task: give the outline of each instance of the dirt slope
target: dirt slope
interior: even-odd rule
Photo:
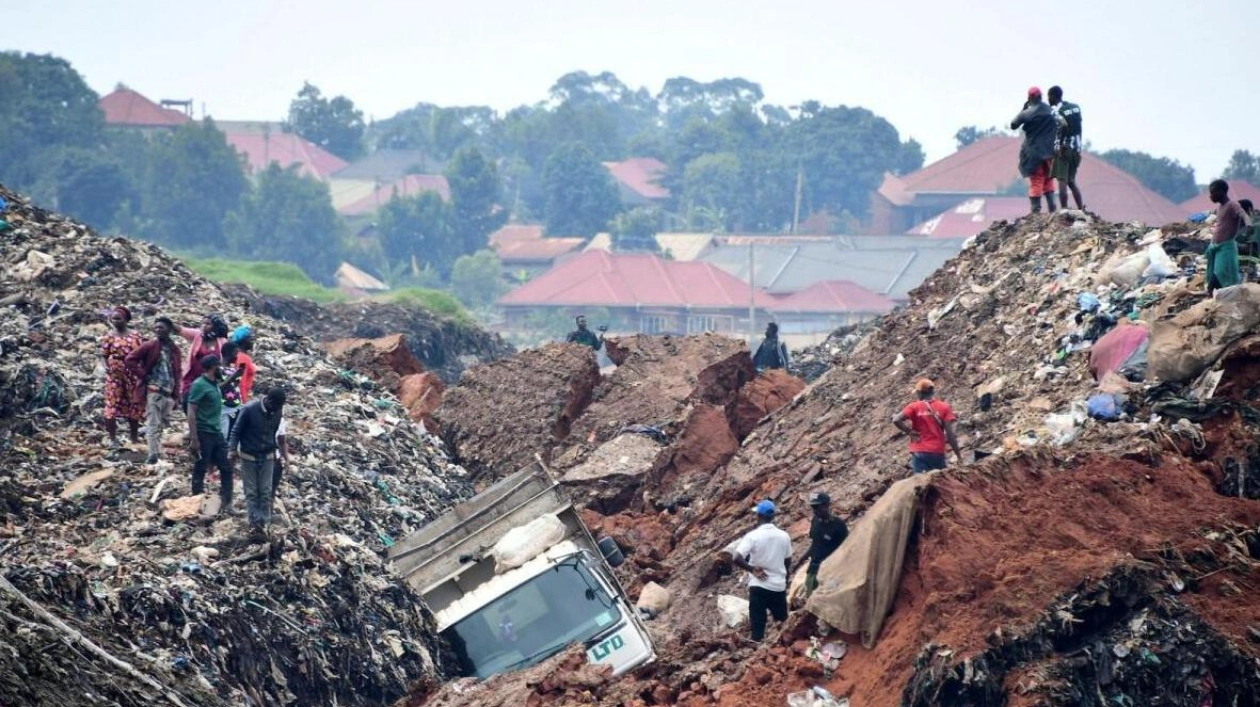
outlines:
[[[1260,616],[1245,599],[1260,548],[1252,531],[1260,521],[1257,433],[1260,371],[1248,358],[1260,345],[1246,339],[1227,348],[1215,397],[1187,403],[1189,385],[1107,379],[1108,390],[1127,395],[1126,417],[1114,423],[1073,417],[1073,407],[1099,391],[1083,348],[1095,319],[1078,305],[1078,294],[1092,293],[1115,318],[1150,321],[1195,304],[1202,260],[1182,253],[1192,229],[1172,229],[1165,247],[1190,274],[1140,284],[1110,285],[1113,258],[1144,250],[1161,236],[1137,225],[1111,224],[1070,212],[995,225],[915,292],[911,306],[884,318],[872,333],[827,349],[834,364],[789,403],[756,425],[730,462],[694,480],[684,497],[663,493],[671,478],[649,474],[639,494],[621,507],[591,506],[587,523],[633,549],[622,576],[632,591],[649,579],[669,586],[676,603],[653,624],[661,662],[585,693],[597,704],[782,705],[788,692],[821,683],[858,705],[1141,704],[1253,704],[1259,687],[1253,665],[1260,653],[1249,637]],[[958,412],[967,465],[942,475],[930,487],[894,611],[872,651],[849,636],[850,652],[830,678],[802,654],[815,627],[811,616],[798,611],[777,642],[748,653],[720,623],[715,605],[718,594],[744,594],[739,577],[715,559],[719,550],[750,526],[749,509],[758,498],[775,498],[800,553],[807,544],[809,490],[827,490],[839,511],[856,519],[887,486],[908,473],[906,447],[888,421],[912,398],[911,385],[927,375]],[[582,699],[571,690],[541,705]],[[974,465],[974,451],[997,455]]]

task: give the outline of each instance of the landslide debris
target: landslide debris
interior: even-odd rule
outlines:
[[[396,334],[404,335],[412,352],[427,370],[436,373],[447,386],[456,383],[466,368],[477,363],[493,361],[511,354],[514,348],[498,335],[471,324],[435,315],[421,308],[407,305],[372,301],[321,304],[295,297],[262,294],[245,285],[231,284],[222,288],[254,311],[288,324],[302,335],[326,343],[348,338],[376,339]]]
[[[154,245],[118,238],[102,239],[80,224],[37,207],[0,186],[8,228],[0,239],[0,565],[11,590],[0,584],[0,705],[177,704],[195,705],[388,704],[419,683],[441,680],[445,664],[421,599],[381,559],[386,546],[432,519],[471,491],[465,472],[448,459],[439,440],[420,431],[390,393],[362,375],[334,364],[313,342],[269,317],[245,311],[226,292],[196,275]],[[180,412],[165,440],[167,461],[145,466],[142,446],[107,450],[99,424],[102,405],[99,338],[106,330],[104,314],[115,305],[127,305],[135,315],[134,327],[147,335],[157,315],[195,326],[207,312],[222,313],[232,325],[246,318],[257,331],[258,390],[277,384],[288,388],[291,457],[276,504],[278,520],[269,543],[249,544],[239,510],[201,522],[168,522],[160,510],[187,504],[190,466],[181,442],[186,423]],[[48,617],[59,620],[116,661],[111,662]],[[124,662],[147,680],[119,667]]]
[[[1260,504],[1250,498],[1259,484],[1260,368],[1254,362],[1260,339],[1233,326],[1255,293],[1245,287],[1203,304],[1201,231],[1174,227],[1166,233],[1068,211],[994,225],[913,293],[910,306],[884,317],[872,332],[839,332],[816,367],[818,378],[752,429],[731,460],[679,491],[678,478],[644,471],[634,498],[622,505],[604,503],[607,480],[579,462],[623,437],[572,453],[583,475],[565,480],[586,503],[587,525],[618,540],[629,555],[619,574],[632,593],[649,580],[666,586],[676,599],[667,611],[650,623],[661,660],[601,687],[570,690],[547,703],[746,705],[783,704],[787,693],[819,684],[856,705],[1023,705],[1256,704],[1260,605],[1249,599],[1259,553]],[[826,490],[836,510],[854,522],[889,485],[908,474],[906,444],[888,422],[912,397],[912,383],[929,376],[957,412],[966,459],[930,481],[893,611],[872,650],[853,637],[827,634],[807,612],[795,612],[776,641],[745,652],[716,609],[718,595],[746,593],[738,574],[717,558],[720,550],[750,527],[749,509],[758,498],[775,498],[799,555],[807,545],[809,491]],[[1176,380],[1149,380],[1149,369],[1164,366],[1166,322],[1191,309],[1211,350],[1192,345]],[[1164,332],[1146,348],[1124,352],[1116,369],[1091,371],[1091,348],[1123,322]],[[848,641],[849,651],[832,675],[807,656],[811,639]],[[1090,418],[1089,398],[1110,395],[1118,420]],[[677,438],[665,437],[658,459],[676,449]],[[595,420],[577,425],[587,431],[611,429]]]

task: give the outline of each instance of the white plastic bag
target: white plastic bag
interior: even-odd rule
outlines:
[[[653,616],[659,615],[668,609],[672,602],[672,594],[669,590],[654,582],[647,582],[642,589],[636,607],[649,610]]]
[[[492,548],[491,553],[495,560],[495,572],[500,573],[519,567],[564,539],[567,532],[564,523],[554,514],[546,514],[525,525],[516,527],[506,533]]]
[[[1147,247],[1146,253],[1149,263],[1141,275],[1144,277],[1168,277],[1177,273],[1177,265],[1163,249],[1162,243],[1156,242]]]
[[[1131,287],[1135,285],[1150,264],[1150,257],[1147,251],[1140,251],[1124,258],[1110,271],[1110,281],[1114,284],[1124,287]]]
[[[748,621],[750,610],[748,600],[731,595],[718,595],[717,600],[717,606],[724,624],[730,628],[735,628]]]

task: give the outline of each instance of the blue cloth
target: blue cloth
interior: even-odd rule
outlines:
[[[775,504],[771,500],[767,499],[759,502],[755,507],[755,511],[758,515],[771,516],[775,514],[776,510]]]
[[[230,341],[237,344],[253,335],[253,330],[251,326],[246,324],[237,327],[237,328],[231,332]]]
[[[1114,395],[1110,394],[1095,394],[1087,400],[1088,415],[1097,419],[1111,421],[1119,419],[1120,415],[1120,406],[1118,401]]]
[[[1078,306],[1081,312],[1090,312],[1096,310],[1101,306],[1100,300],[1094,295],[1090,293],[1081,293],[1078,297]]]

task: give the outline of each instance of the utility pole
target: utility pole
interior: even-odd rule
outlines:
[[[749,293],[749,345],[751,350],[752,343],[755,339],[756,335],[755,302],[755,269],[754,240],[750,237],[748,249],[748,271]]]

